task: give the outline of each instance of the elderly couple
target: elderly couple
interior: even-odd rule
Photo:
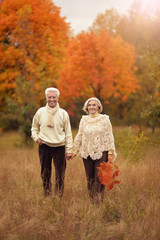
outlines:
[[[99,196],[101,201],[103,200],[104,190],[105,186],[100,183],[98,177],[98,172],[97,168],[101,162],[110,160],[111,161],[116,158],[116,154],[112,130],[112,126],[108,115],[104,114],[100,114],[102,111],[102,104],[97,98],[93,97],[88,99],[85,103],[83,109],[87,114],[86,116],[82,116],[79,126],[78,132],[74,140],[74,145],[73,142],[71,128],[69,117],[67,112],[59,106],[58,101],[60,93],[58,89],[52,87],[45,90],[45,95],[47,103],[45,107],[41,107],[36,113],[33,118],[31,131],[33,140],[38,144],[39,157],[41,168],[41,176],[43,183],[44,192],[45,196],[51,195],[51,182],[52,160],[53,159],[55,170],[55,193],[60,197],[62,197],[64,189],[64,181],[66,165],[66,159],[68,160],[75,156],[79,151],[83,160],[87,181],[87,185],[90,198],[93,199]]]

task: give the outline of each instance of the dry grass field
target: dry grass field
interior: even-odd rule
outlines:
[[[145,157],[136,163],[123,158],[121,152],[120,146],[117,151],[119,156],[116,162],[120,170],[120,178],[121,184],[115,185],[111,191],[106,191],[104,201],[101,205],[92,204],[88,198],[87,192],[85,175],[83,165],[80,156],[67,162],[67,167],[65,181],[65,189],[63,198],[61,200],[54,196],[50,197],[43,197],[42,183],[40,177],[40,166],[37,151],[37,145],[32,149],[14,146],[14,142],[19,136],[14,133],[2,133],[0,136],[0,231],[0,240],[160,240],[160,180],[160,139],[157,138],[145,146]],[[53,189],[54,187],[54,169],[52,175]]]

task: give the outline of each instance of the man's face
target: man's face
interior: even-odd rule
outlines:
[[[58,99],[57,92],[55,92],[49,91],[47,94],[46,98],[47,104],[48,102],[49,107],[53,108],[57,105]]]

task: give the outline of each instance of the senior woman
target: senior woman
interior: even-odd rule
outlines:
[[[74,157],[79,151],[83,160],[87,181],[87,186],[91,200],[96,199],[99,203],[99,201],[103,201],[105,186],[100,183],[99,180],[97,167],[99,166],[101,162],[113,161],[117,157],[114,141],[114,137],[112,131],[112,126],[108,115],[101,113],[103,109],[102,105],[99,99],[92,97],[87,100],[84,105],[83,109],[88,115],[82,117],[80,121],[78,132],[74,140]]]

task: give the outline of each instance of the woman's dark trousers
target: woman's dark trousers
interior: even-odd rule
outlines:
[[[100,183],[98,174],[98,170],[97,167],[99,167],[101,162],[107,162],[108,160],[108,151],[105,151],[100,159],[96,160],[92,160],[90,156],[87,157],[87,159],[83,158],[83,161],[85,169],[87,181],[87,186],[91,200],[96,199],[99,203],[100,201],[102,202],[104,197],[104,193],[105,187],[104,185]]]
[[[56,194],[60,197],[62,197],[64,189],[64,181],[66,165],[65,150],[65,146],[55,147],[51,147],[44,144],[40,145],[39,146],[39,155],[41,167],[41,177],[43,182],[44,194],[46,195],[50,195],[51,193],[51,189],[52,185],[51,183],[52,163],[52,158],[53,160],[53,161],[55,169],[55,194]]]

